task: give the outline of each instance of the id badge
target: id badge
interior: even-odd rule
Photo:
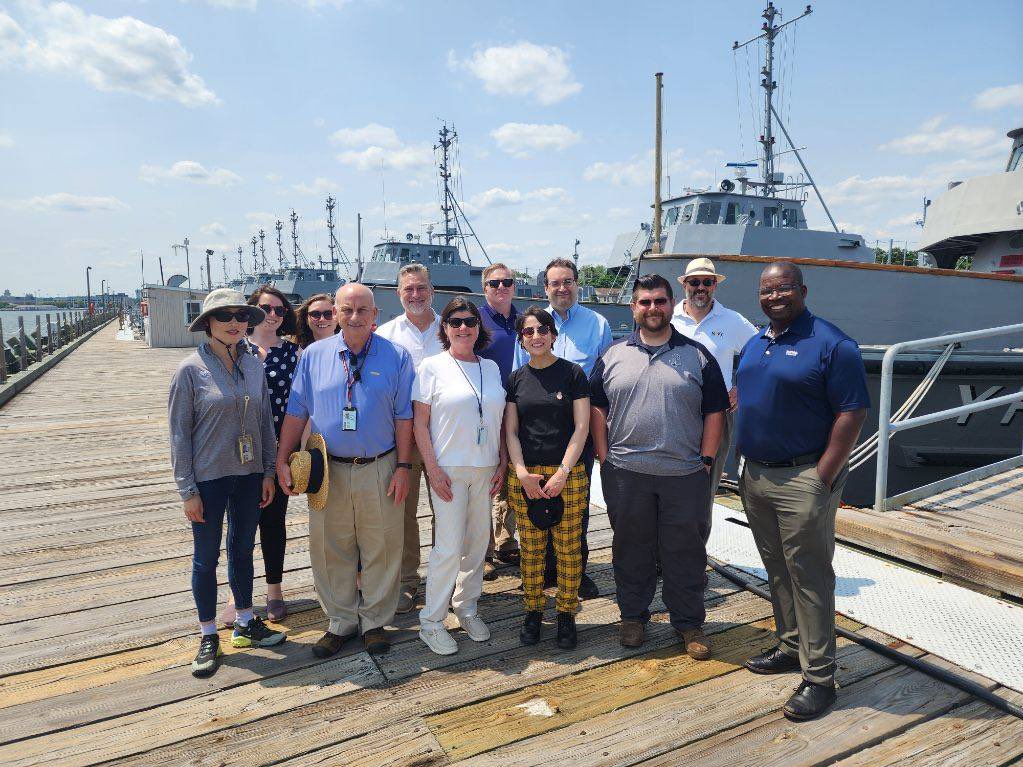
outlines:
[[[480,446],[485,445],[487,441],[487,427],[484,425],[479,425],[477,428],[477,445]]]
[[[357,428],[357,409],[348,407],[343,409],[342,414],[342,431],[355,431]]]
[[[246,464],[254,460],[254,450],[252,436],[245,434],[238,437],[238,446],[240,462]]]

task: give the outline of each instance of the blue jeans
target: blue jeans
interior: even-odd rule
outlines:
[[[237,609],[251,608],[253,585],[253,553],[255,536],[261,513],[260,504],[263,473],[252,473],[247,475],[229,476],[197,483],[203,506],[204,523],[192,523],[194,550],[191,585],[200,623],[215,620],[217,600],[217,570],[225,512],[228,519],[227,550],[228,562],[228,579]]]

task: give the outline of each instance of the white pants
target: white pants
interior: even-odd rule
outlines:
[[[436,627],[443,622],[447,614],[449,601],[456,615],[466,617],[476,614],[478,601],[482,592],[483,564],[490,539],[491,517],[490,483],[497,466],[485,467],[442,467],[451,480],[452,501],[445,503],[434,491],[433,495],[435,541],[429,557],[424,608],[420,611],[420,623],[423,628]]]

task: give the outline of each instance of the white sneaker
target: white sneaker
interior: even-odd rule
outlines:
[[[472,641],[483,642],[490,639],[491,633],[488,627],[478,614],[468,616],[458,616],[459,624]]]
[[[458,651],[457,643],[443,626],[435,628],[422,628],[419,633],[419,637],[429,648],[433,652],[440,655],[449,655],[454,654]]]

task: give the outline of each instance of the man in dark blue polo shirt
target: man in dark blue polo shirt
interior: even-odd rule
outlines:
[[[805,306],[806,289],[799,267],[786,261],[766,266],[759,281],[760,303],[771,324],[745,343],[736,372],[739,403],[736,446],[743,459],[739,485],[748,520],[767,571],[779,646],[745,662],[750,671],[767,674],[802,669],[803,681],[782,711],[791,719],[806,720],[821,715],[835,700],[834,572],[832,567],[836,512],[848,474],[847,462],[869,407],[864,367],[857,343],[832,324],[812,314]]]

